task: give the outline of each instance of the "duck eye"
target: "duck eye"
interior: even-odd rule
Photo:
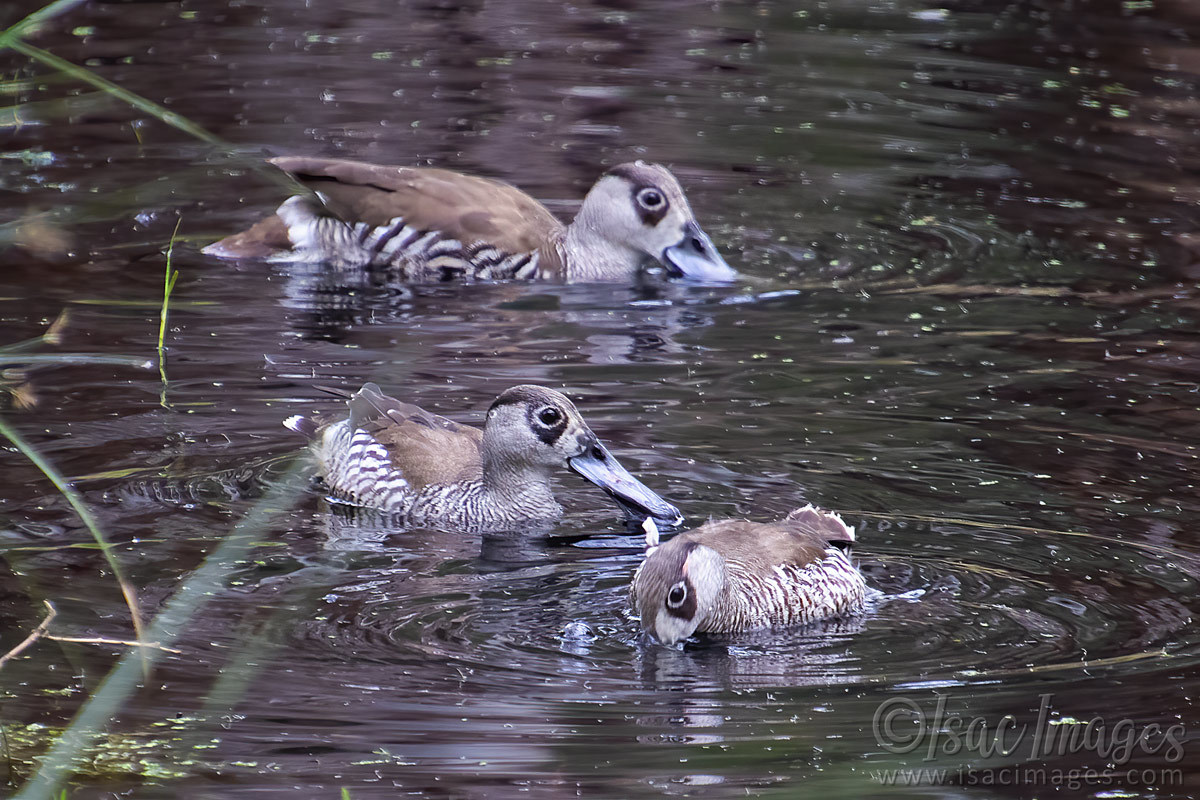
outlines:
[[[648,210],[655,210],[663,206],[665,203],[663,196],[658,190],[651,188],[647,188],[640,191],[637,195],[637,200],[642,207]]]
[[[677,608],[683,604],[687,597],[687,588],[685,583],[681,581],[672,586],[667,596],[667,605],[671,608]]]
[[[538,412],[538,418],[541,423],[548,426],[554,425],[560,421],[562,417],[561,413],[555,408],[551,407],[547,407]]]

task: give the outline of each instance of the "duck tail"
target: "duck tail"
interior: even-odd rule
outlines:
[[[311,441],[316,438],[320,425],[316,419],[302,415],[294,415],[282,421],[283,426],[288,429],[300,434]]]
[[[802,524],[823,536],[830,544],[840,544],[849,545],[855,541],[855,530],[853,526],[847,525],[841,517],[835,512],[823,510],[809,504],[801,508],[795,509],[786,516],[785,520],[797,522]]]

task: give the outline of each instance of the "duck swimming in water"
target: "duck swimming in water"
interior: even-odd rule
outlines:
[[[408,281],[535,279],[563,282],[632,282],[646,264],[659,263],[673,276],[702,281],[732,281],[736,276],[698,223],[678,181],[666,167],[639,161],[615,166],[602,175],[587,194],[574,221],[565,225],[530,195],[498,181],[436,168],[390,166],[323,158],[287,157],[270,161],[313,191],[314,195],[290,197],[275,213],[246,231],[218,241],[203,251],[221,257],[324,262],[342,268],[387,267]]]
[[[308,437],[332,494],[348,502],[404,516],[410,524],[469,529],[503,529],[532,521],[555,519],[563,513],[550,486],[551,474],[565,467],[600,487],[633,516],[653,517],[670,526],[683,520],[678,510],[627,472],[596,437],[568,398],[555,390],[533,385],[515,386],[503,392],[488,409],[483,430],[463,425],[383,394],[377,384],[369,383],[353,394],[330,390],[348,397],[350,418],[326,424],[315,418],[296,415],[286,420],[283,425]]]
[[[680,534],[660,545],[654,521],[647,521],[647,555],[631,584],[631,599],[644,628],[663,644],[675,644],[696,632],[731,633],[805,624],[860,611],[865,603],[866,582],[848,556],[855,532],[836,514],[808,505],[771,524],[739,520],[720,520]]]

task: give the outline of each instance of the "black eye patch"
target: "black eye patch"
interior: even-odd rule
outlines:
[[[568,422],[567,416],[554,408],[541,406],[542,407],[529,407],[526,414],[529,427],[543,443],[552,446],[560,438],[567,428]]]
[[[657,226],[665,217],[670,207],[665,194],[655,186],[639,185],[633,187],[632,194],[633,204],[643,224],[649,227]],[[657,199],[657,203],[651,202]]]
[[[697,612],[697,606],[695,592],[690,581],[684,578],[685,590],[685,596],[678,605],[673,605],[669,602],[665,604],[668,613],[674,617],[686,620],[690,620],[694,618]]]

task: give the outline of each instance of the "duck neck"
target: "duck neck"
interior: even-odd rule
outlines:
[[[571,281],[610,281],[633,280],[647,259],[643,254],[625,245],[611,241],[601,234],[591,219],[586,203],[575,219],[561,235],[560,251],[564,259],[566,278]]]
[[[559,516],[563,511],[555,499],[546,471],[494,459],[484,465],[482,484],[485,503],[490,507],[504,510],[509,517],[535,519]]]
[[[734,584],[739,581],[734,580],[726,563],[722,562],[719,578],[719,587],[708,613],[709,625],[715,630],[736,630],[743,626],[741,619],[747,611],[749,598],[737,591]]]

